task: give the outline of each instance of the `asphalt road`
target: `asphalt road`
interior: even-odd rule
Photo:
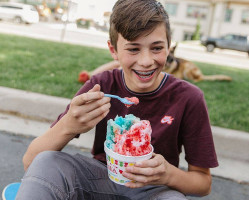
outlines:
[[[51,40],[51,41],[71,43],[73,44],[90,46],[107,49],[108,34],[98,31],[94,31],[83,29],[77,29],[75,24],[68,24],[65,29],[64,24],[54,23],[47,23],[41,22],[37,24],[26,25],[24,24],[16,24],[8,22],[0,21],[0,32],[7,34],[12,34],[29,37],[39,39]],[[64,29],[66,31],[63,38],[62,37]]]
[[[23,176],[24,172],[22,164],[22,157],[33,138],[31,137],[16,135],[8,132],[0,131],[0,172],[1,176],[0,181],[0,191],[2,191],[5,186],[10,183],[15,182],[19,182]],[[249,185],[245,184],[240,184],[236,182],[218,177],[213,177],[213,186],[211,194],[209,196],[201,198],[195,197],[188,197],[189,199],[194,200],[200,199],[207,200],[249,200]],[[81,153],[85,155],[90,156],[90,152],[73,146],[67,146],[63,151],[70,153],[70,154]]]

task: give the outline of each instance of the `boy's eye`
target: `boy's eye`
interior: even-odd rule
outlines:
[[[139,48],[131,48],[126,50],[130,51],[128,52],[135,53],[139,51]]]
[[[164,48],[161,46],[156,46],[158,47],[153,47],[152,50],[157,52],[162,50]]]

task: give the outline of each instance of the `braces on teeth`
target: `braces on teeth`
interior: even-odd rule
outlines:
[[[153,74],[155,70],[151,70],[153,71],[145,72],[141,72],[135,71],[138,75],[147,76],[152,74],[152,72]]]

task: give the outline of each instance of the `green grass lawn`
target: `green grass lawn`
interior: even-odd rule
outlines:
[[[249,84],[249,70],[245,70],[221,66],[195,62],[200,68],[205,75],[214,74],[223,74],[231,76],[234,80],[232,82],[212,81],[206,81],[195,83],[204,93],[207,104],[212,125],[224,127],[234,129],[243,130],[249,132]]]
[[[81,46],[66,44],[15,36],[11,36],[0,34],[0,85],[15,88],[56,96],[71,98],[83,84],[77,83],[78,73],[82,70],[91,70],[102,64],[111,60],[111,56],[107,50],[90,48]]]
[[[36,92],[56,96],[71,98],[82,85],[77,82],[78,74],[81,70],[92,70],[102,64],[112,60],[110,55],[107,50],[67,44],[58,43],[15,36],[11,36],[0,34],[0,85],[3,86]],[[205,81],[194,84],[203,90],[208,106],[210,116],[211,124],[217,126],[245,131],[249,132],[249,103],[248,99],[249,89],[249,70],[244,70],[221,66],[202,63],[196,63],[205,75],[212,74],[223,74],[231,76],[234,80],[231,82],[223,82],[217,81],[213,82]]]

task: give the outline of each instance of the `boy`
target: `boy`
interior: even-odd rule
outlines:
[[[64,113],[62,113],[45,134],[35,139],[30,145],[23,158],[24,166],[27,170],[18,193],[17,199],[36,199],[40,197],[47,200],[54,199],[135,199],[186,199],[185,194],[206,195],[210,192],[211,184],[211,177],[209,168],[218,166],[207,111],[202,92],[194,86],[161,72],[168,54],[171,40],[168,16],[161,4],[154,0],[120,0],[115,4],[110,20],[110,39],[108,43],[109,49],[114,60],[118,60],[122,67],[122,70],[107,71],[92,77],[78,92]],[[124,176],[135,181],[128,183],[124,186],[113,183],[108,177],[105,163],[104,144],[106,133],[107,120],[115,118],[116,115],[123,116],[130,113],[140,118],[150,120],[152,127],[152,144],[154,148],[154,153],[152,159],[136,163],[134,167],[127,167]],[[87,158],[78,154],[74,156],[59,152],[70,140],[89,130],[96,125],[96,132],[94,144],[92,151],[94,158]],[[137,96],[141,103],[128,109],[117,101],[104,97],[102,93],[108,93],[126,97]],[[187,172],[178,168],[179,161],[182,145],[185,147],[186,159],[189,165]]]

